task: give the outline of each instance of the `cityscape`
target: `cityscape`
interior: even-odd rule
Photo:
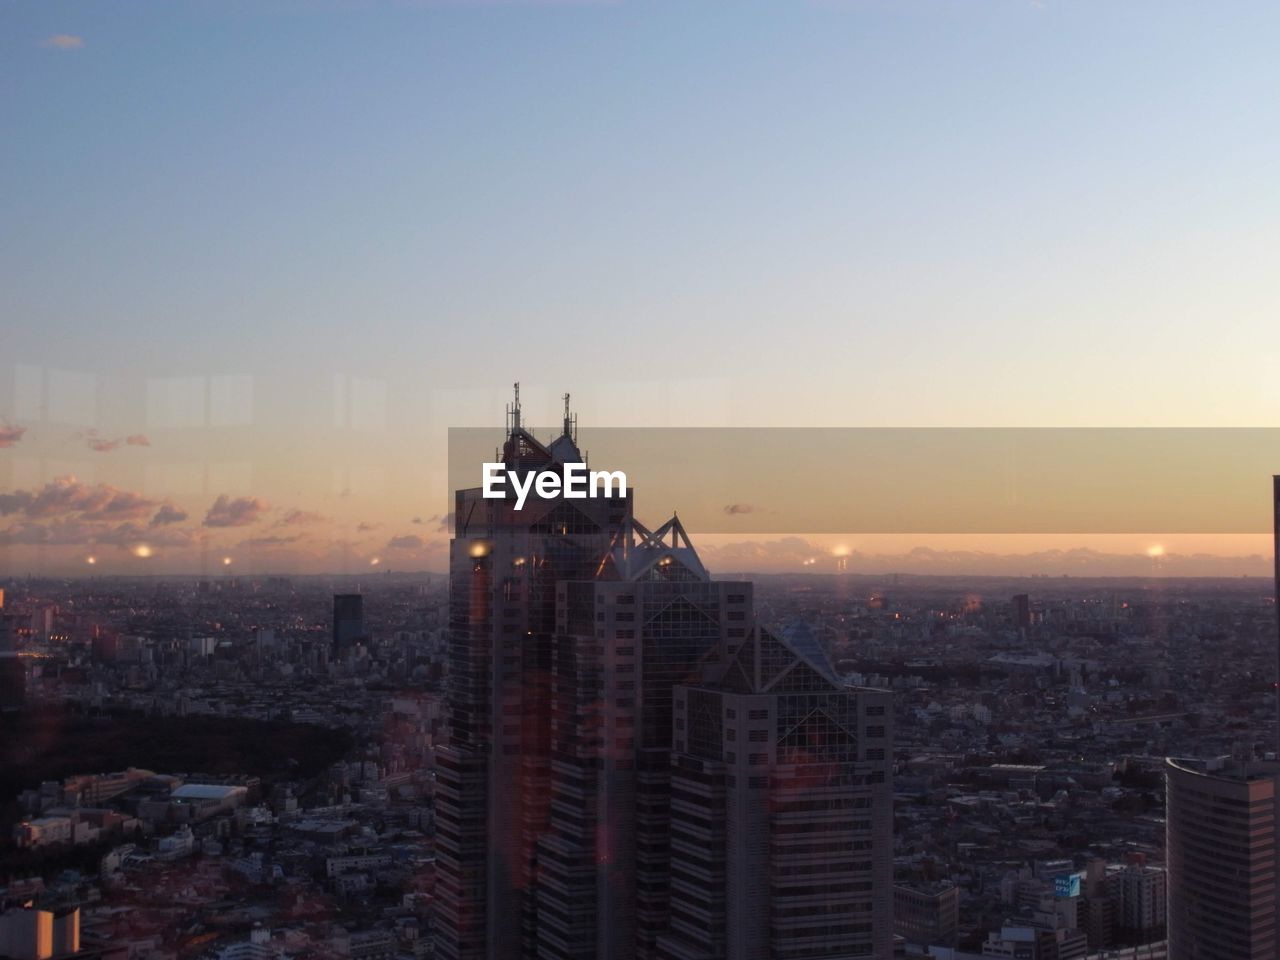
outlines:
[[[286,576],[10,578],[3,584],[0,953],[22,960],[77,956],[135,960],[319,958],[975,958],[1139,960],[1263,956],[1274,948],[1277,694],[1275,583],[1265,578],[964,577],[800,572],[749,577],[708,571],[677,515],[651,527],[638,520],[644,490],[568,500],[561,490],[525,503],[458,490],[448,575],[376,572],[361,578]],[[583,462],[572,417],[549,444],[522,426],[519,398],[509,409],[501,462],[515,477]]]
[[[0,0],[0,960],[1280,960],[1280,269],[1279,2],[1246,0]]]

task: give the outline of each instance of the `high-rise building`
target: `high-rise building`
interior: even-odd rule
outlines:
[[[671,810],[673,698],[678,684],[695,680],[717,663],[731,634],[744,637],[749,628],[750,584],[711,581],[676,517],[652,532],[632,519],[625,522],[599,569],[599,580],[563,584],[558,600],[552,671],[551,816],[538,848],[540,875],[536,956],[549,960],[649,956],[668,922],[668,867],[673,814]]]
[[[720,669],[708,681],[676,687],[671,796],[671,931],[661,939],[658,956],[678,960],[713,957],[728,960],[786,960],[804,958],[889,958],[893,953],[891,738],[891,693],[846,686],[833,671],[817,639],[802,623],[776,633],[754,626],[745,641],[730,645]]]
[[[1166,760],[1166,831],[1168,947],[1169,960],[1274,960],[1277,954],[1277,873],[1276,840],[1279,764],[1273,761],[1194,760],[1171,758]]]
[[[19,711],[25,706],[26,688],[25,665],[14,644],[4,609],[4,593],[0,589],[0,712],[12,712]]]
[[[1014,621],[1015,627],[1025,635],[1029,632],[1032,622],[1030,601],[1029,594],[1021,593],[1012,597]]]
[[[335,658],[352,649],[360,639],[365,637],[363,609],[363,596],[359,594],[335,594],[333,598],[333,632],[332,651]]]
[[[745,918],[771,917],[760,952],[732,956],[787,956],[772,947],[801,942],[786,931],[800,929],[811,944],[857,941],[857,949],[804,956],[890,956],[892,935],[887,693],[850,690],[833,674],[813,636],[775,637],[755,626],[750,583],[712,581],[676,517],[651,530],[633,518],[631,496],[529,499],[521,510],[476,488],[457,491],[450,571],[449,740],[437,755],[437,952],[446,958],[641,958],[689,954],[677,928],[687,901],[706,905],[722,932]],[[506,469],[520,476],[583,462],[567,400],[563,432],[546,444],[522,426],[518,391],[501,456]],[[716,698],[724,711],[767,712],[770,719],[743,725],[741,758],[693,751],[681,713],[700,697]],[[718,872],[688,866],[689,844],[695,836],[715,846]],[[696,796],[694,767],[715,767],[717,797]],[[723,803],[734,819],[708,820],[705,803]],[[811,891],[828,883],[842,887],[828,900]],[[836,815],[806,807],[821,798]],[[740,838],[725,823],[751,826]],[[747,938],[725,933],[736,950]]]
[[[480,487],[456,491],[455,530],[450,556],[449,739],[437,755],[437,851],[438,873],[437,950],[445,958],[512,958],[534,955],[538,932],[538,841],[547,831],[550,813],[552,674],[559,583],[594,581],[631,516],[631,497],[532,498],[518,511],[513,499],[484,498]],[[583,461],[567,411],[564,432],[551,444],[542,444],[523,426],[518,392],[510,409],[501,461],[519,476]]]

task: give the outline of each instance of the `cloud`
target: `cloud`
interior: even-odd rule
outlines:
[[[0,495],[0,516],[21,513],[32,519],[77,515],[83,520],[114,520],[137,519],[150,513],[159,504],[137,493],[102,484],[91,486],[80,482],[72,475],[57,478],[36,491],[17,491]]]
[[[50,36],[41,42],[40,46],[46,48],[66,51],[79,49],[84,47],[84,42],[82,38],[73,34],[58,33]]]
[[[145,543],[151,547],[166,546],[186,546],[192,543],[193,537],[189,531],[173,530],[158,532],[153,529],[145,529],[132,522],[128,522],[109,529],[96,531],[91,542],[97,544],[109,544],[125,549],[131,549],[138,544]]]
[[[269,507],[267,502],[255,497],[243,497],[232,499],[225,495],[220,495],[208,511],[202,523],[207,527],[236,527],[249,525],[257,521]]]
[[[149,527],[156,528],[188,520],[188,514],[172,505],[165,502],[151,519]]]
[[[757,512],[757,508],[749,504],[734,503],[723,506],[723,512],[727,515],[731,516],[749,514]]]
[[[275,526],[299,526],[326,522],[328,518],[316,511],[306,511],[298,509],[290,509],[276,522]]]
[[[0,422],[0,448],[7,448],[16,445],[23,437],[27,428],[10,425],[6,422]]]
[[[56,546],[88,544],[91,540],[94,529],[76,520],[59,520],[48,524],[31,521],[18,522],[0,531],[0,546],[26,545],[35,546]]]
[[[426,542],[420,537],[416,535],[393,536],[387,543],[386,549],[391,550],[420,550],[426,547]]]
[[[108,452],[116,449],[121,446],[150,446],[150,440],[143,434],[133,434],[121,438],[109,439],[101,437],[96,430],[90,430],[83,435],[87,446],[97,452]]]
[[[251,538],[242,541],[238,544],[238,548],[266,548],[287,545],[303,539],[301,534],[285,536],[276,535]]]
[[[0,530],[0,546],[19,545],[49,547],[69,546],[86,547],[109,545],[128,550],[142,543],[152,546],[187,546],[191,541],[191,535],[184,531],[169,531],[158,534],[154,531],[149,531],[130,521],[114,525],[106,523],[90,523],[74,518],[58,518],[48,522],[22,521]]]

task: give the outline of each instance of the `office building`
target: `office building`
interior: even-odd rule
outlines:
[[[755,624],[750,583],[711,580],[677,517],[651,530],[633,517],[631,491],[619,498],[530,498],[523,509],[474,488],[457,491],[451,559],[449,739],[437,756],[437,953],[444,958],[641,959],[660,957],[888,957],[892,951],[890,724],[889,694],[846,687],[830,667],[817,639],[799,626],[776,636]],[[517,477],[583,461],[567,402],[562,433],[545,444],[524,428],[517,392],[500,458]],[[688,717],[718,715],[717,735],[691,740]]]
[[[1123,943],[1141,944],[1164,938],[1166,927],[1166,914],[1167,895],[1166,872],[1163,868],[1139,863],[1131,863],[1107,876],[1109,898],[1114,905],[1114,924]]]
[[[0,713],[20,711],[25,706],[26,690],[26,675],[24,662],[17,650],[4,609],[4,594],[0,589]]]
[[[78,908],[56,912],[27,906],[8,910],[0,915],[0,955],[15,960],[52,960],[78,953],[80,949],[80,914]]]
[[[812,957],[890,957],[893,951],[891,742],[891,696],[887,691],[847,687],[834,672],[816,638],[799,622],[778,633],[754,626],[745,642],[731,645],[711,680],[676,688],[671,830],[671,922],[657,955],[667,960],[722,957],[726,960],[785,960]]]
[[[550,813],[551,688],[558,583],[594,580],[631,514],[631,498],[531,499],[518,511],[513,500],[484,498],[479,487],[456,492],[455,531],[450,557],[449,740],[437,755],[438,953],[449,960],[529,957],[535,954],[538,925],[538,841],[547,830]],[[568,410],[562,435],[545,445],[523,427],[518,391],[508,413],[507,436],[500,456],[507,469],[522,475],[582,461]]]
[[[1029,632],[1032,621],[1031,608],[1029,594],[1022,593],[1012,596],[1014,626],[1025,635]]]
[[[363,596],[359,594],[335,594],[333,598],[333,633],[332,650],[335,660],[349,651],[366,636],[363,611]]]
[[[1170,960],[1272,960],[1276,957],[1277,885],[1276,836],[1279,764],[1271,761],[1197,760],[1171,758],[1166,761],[1166,853],[1168,876],[1168,944]]]
[[[938,945],[954,947],[959,925],[959,888],[948,881],[922,884],[899,884],[894,886],[894,921],[896,934],[905,939],[907,943],[922,947]]]

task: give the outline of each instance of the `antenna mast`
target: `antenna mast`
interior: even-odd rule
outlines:
[[[514,403],[507,405],[507,420],[508,434],[513,433],[521,428],[520,386],[519,382],[514,382]]]
[[[577,435],[577,416],[570,413],[570,394],[567,392],[563,395],[564,405],[563,434],[568,437],[576,443]]]

